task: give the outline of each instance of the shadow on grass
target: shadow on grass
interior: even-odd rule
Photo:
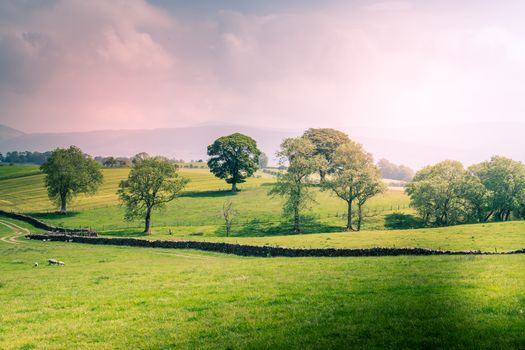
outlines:
[[[385,215],[385,221],[384,226],[389,229],[413,229],[422,228],[426,226],[423,220],[416,216],[408,214],[400,213],[394,213]]]
[[[235,196],[238,192],[235,193],[230,190],[220,190],[216,191],[191,191],[185,192],[180,195],[180,197],[199,198],[209,198],[226,197]]]
[[[142,229],[134,228],[131,228],[127,229],[122,229],[108,230],[100,233],[100,235],[104,236],[115,237],[122,237],[126,238],[133,237],[152,237],[152,235],[148,235],[144,233]]]
[[[262,220],[254,219],[246,223],[238,224],[233,224],[232,232],[230,236],[235,237],[255,237],[276,236],[293,234],[292,230],[293,226],[291,222],[285,220],[281,222],[270,222]],[[303,217],[301,221],[301,234],[331,233],[334,232],[343,232],[344,228],[340,226],[336,226],[318,222],[316,219],[309,217]],[[214,232],[218,236],[227,236],[224,227],[220,227]]]
[[[57,212],[59,211],[55,212],[51,212],[41,213],[43,212],[25,213],[28,215],[37,219],[42,220],[52,220],[61,219],[72,218],[77,216],[81,213],[77,211],[70,211],[65,213]]]
[[[390,257],[386,258],[349,259],[344,267],[336,265],[329,259],[295,261],[291,260],[281,263],[296,268],[295,272],[265,269],[268,259],[251,268],[257,271],[257,278],[266,289],[255,292],[258,298],[238,298],[235,311],[248,309],[257,305],[257,312],[242,314],[238,311],[235,318],[231,317],[232,306],[205,309],[197,316],[203,324],[214,316],[222,321],[212,328],[203,326],[190,333],[190,344],[195,348],[204,347],[219,335],[233,348],[258,348],[281,349],[503,349],[521,349],[525,343],[522,333],[522,321],[507,311],[509,302],[491,299],[475,298],[484,284],[476,279],[481,258],[469,257]],[[205,305],[210,302],[209,298],[197,297],[196,305]],[[241,328],[237,325],[241,321],[245,325]],[[512,295],[518,295],[519,291],[515,290]],[[318,265],[325,269],[320,271]]]

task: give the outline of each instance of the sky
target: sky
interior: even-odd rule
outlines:
[[[375,132],[377,137],[396,135],[401,139],[441,142],[443,137],[433,132],[459,125],[467,131],[478,125],[512,125],[514,129],[524,123],[525,33],[525,1],[454,0],[383,1],[301,0],[230,0],[226,1],[140,0],[2,0],[0,4],[0,123],[28,132],[49,132],[176,127],[215,123],[228,123],[287,129],[304,129],[310,127],[335,127],[351,133],[355,130]]]

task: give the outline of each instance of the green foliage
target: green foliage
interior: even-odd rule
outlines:
[[[312,142],[315,148],[314,154],[322,156],[326,160],[326,164],[325,168],[319,170],[321,178],[324,178],[326,172],[330,173],[333,169],[333,159],[336,149],[341,145],[349,141],[348,135],[335,129],[329,128],[311,128],[304,132],[303,137]]]
[[[208,161],[208,166],[213,174],[219,178],[227,180],[225,181],[232,185],[232,191],[237,191],[237,184],[243,183],[247,177],[251,177],[257,169],[259,158],[261,153],[258,149],[255,140],[248,136],[238,133],[232,135],[221,137],[212,144],[208,146],[207,154],[211,157]]]
[[[455,224],[462,222],[468,214],[467,210],[467,206],[462,195],[466,172],[462,164],[456,161],[447,160],[432,166],[428,166],[417,173],[412,181],[406,186],[406,191],[410,196],[411,202],[411,206],[415,208],[427,224],[434,224],[440,226]]]
[[[177,166],[161,158],[149,158],[137,159],[134,163],[127,180],[122,180],[119,185],[118,194],[120,199],[125,206],[125,219],[130,221],[135,219],[140,218],[145,220],[145,233],[150,233],[150,222],[152,210],[158,210],[164,208],[165,204],[175,199],[188,182],[188,179],[180,177],[177,172]]]
[[[494,156],[488,161],[473,166],[469,168],[470,175],[475,178],[478,184],[474,192],[480,199],[476,198],[472,201],[485,216],[486,220],[492,216],[497,221],[505,221],[510,219],[513,212],[518,214],[519,210],[525,202],[525,166],[520,162],[514,161],[511,159],[499,156]]]
[[[363,218],[363,207],[370,198],[380,193],[384,192],[386,188],[381,180],[379,170],[374,164],[372,155],[364,151],[362,145],[349,141],[337,148],[332,158],[333,168],[333,174],[322,181],[322,188],[331,190],[338,197],[347,203],[347,230],[360,230]],[[358,217],[357,228],[354,228],[352,222],[352,207],[355,201],[357,202],[358,212]]]
[[[60,208],[62,212],[66,212],[67,203],[75,196],[82,193],[94,194],[97,190],[103,180],[103,176],[99,164],[87,156],[83,154],[81,150],[74,145],[67,149],[62,149],[58,148],[52,152],[51,156],[42,164],[41,169],[45,176],[44,182],[47,189],[49,198],[55,201]]]
[[[268,165],[269,159],[265,152],[261,152],[260,156],[259,154],[258,165],[259,169],[263,169],[267,167]]]
[[[397,165],[383,158],[379,160],[377,165],[380,170],[381,174],[383,178],[404,181],[410,181],[414,175],[414,171],[410,168],[406,166],[402,165]]]
[[[412,182],[407,185],[407,192],[411,198],[411,204],[420,214],[426,223],[441,225],[446,225],[471,222],[506,221],[513,217],[523,217],[525,205],[525,168],[522,163],[504,157],[496,156],[489,161],[473,165],[465,171],[460,162],[447,161],[426,168],[417,173]]]
[[[278,153],[281,164],[288,163],[287,171],[278,175],[278,179],[274,186],[269,193],[273,196],[277,195],[285,198],[283,206],[283,211],[286,216],[292,217],[293,221],[293,233],[300,233],[300,211],[308,207],[314,198],[312,192],[308,187],[310,175],[326,166],[326,160],[321,156],[315,154],[315,145],[305,138],[289,138],[284,140]]]

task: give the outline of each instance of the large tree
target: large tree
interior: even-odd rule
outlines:
[[[67,212],[67,204],[77,195],[82,193],[89,194],[94,194],[104,179],[98,163],[85,154],[77,146],[71,146],[66,149],[56,148],[40,167],[45,176],[44,182],[47,189],[49,198],[53,200],[58,204],[61,213]]]
[[[505,221],[511,219],[511,214],[520,208],[525,201],[525,168],[522,163],[511,159],[499,156],[495,156],[489,161],[474,165],[469,168],[469,172],[484,186],[486,192],[483,198],[484,201],[474,202],[482,206],[487,221],[492,216],[495,221]]]
[[[469,207],[463,195],[466,172],[461,162],[448,160],[432,166],[428,166],[416,173],[413,179],[406,187],[406,192],[410,196],[411,206],[417,210],[427,224],[434,224],[440,226],[455,224],[464,221],[469,214],[468,211]]]
[[[273,196],[277,195],[285,198],[283,209],[284,214],[291,217],[293,221],[293,233],[301,233],[300,222],[300,214],[301,210],[307,208],[314,198],[308,186],[309,182],[308,179],[311,174],[326,166],[326,160],[319,155],[315,155],[315,146],[308,140],[304,138],[288,138],[283,141],[280,151],[277,154],[281,165],[288,165],[286,172],[278,174],[278,179],[274,186],[269,193]]]
[[[151,219],[152,211],[164,208],[165,204],[175,199],[188,182],[189,180],[179,176],[176,165],[160,157],[150,157],[142,159],[136,159],[127,179],[121,181],[117,193],[121,201],[125,207],[125,220],[144,219],[145,223],[144,233],[151,234]]]
[[[304,132],[303,137],[309,140],[315,146],[314,154],[322,156],[327,161],[327,167],[318,170],[321,178],[323,180],[327,172],[330,173],[333,169],[333,159],[336,149],[341,145],[349,141],[348,135],[335,129],[329,128],[311,128]]]
[[[347,206],[347,230],[360,230],[363,218],[363,207],[368,199],[384,191],[384,186],[382,182],[379,170],[375,165],[371,154],[364,151],[361,145],[351,141],[347,141],[346,143],[339,146],[334,153],[332,162],[333,164],[333,174],[326,177],[322,184],[322,188],[332,190],[335,195],[346,202]],[[357,205],[358,211],[358,220],[356,229],[353,225],[353,211],[354,201]]]
[[[231,184],[233,193],[237,191],[237,185],[246,181],[246,178],[252,176],[254,172],[258,169],[258,160],[261,153],[257,147],[256,141],[250,137],[239,133],[235,133],[231,135],[218,138],[213,144],[208,146],[207,153],[210,158],[208,161],[208,165],[212,173],[219,178],[225,179],[227,183]]]

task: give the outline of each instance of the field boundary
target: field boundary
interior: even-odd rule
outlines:
[[[14,219],[28,223],[34,226],[34,227],[48,231],[65,233],[70,232],[96,235],[95,231],[84,229],[78,229],[58,227],[49,225],[44,222],[32,217],[28,215],[12,212],[0,210],[0,215],[9,218]]]
[[[71,242],[88,244],[156,248],[185,249],[190,249],[236,255],[240,256],[261,257],[363,257],[386,256],[409,256],[450,255],[492,255],[525,254],[525,249],[506,252],[458,251],[451,251],[435,250],[423,248],[386,248],[382,247],[368,248],[289,248],[270,246],[261,246],[214,242],[186,241],[147,240],[141,239],[125,238],[90,237],[69,235],[51,234],[30,234],[25,237],[29,239],[64,242]]]

